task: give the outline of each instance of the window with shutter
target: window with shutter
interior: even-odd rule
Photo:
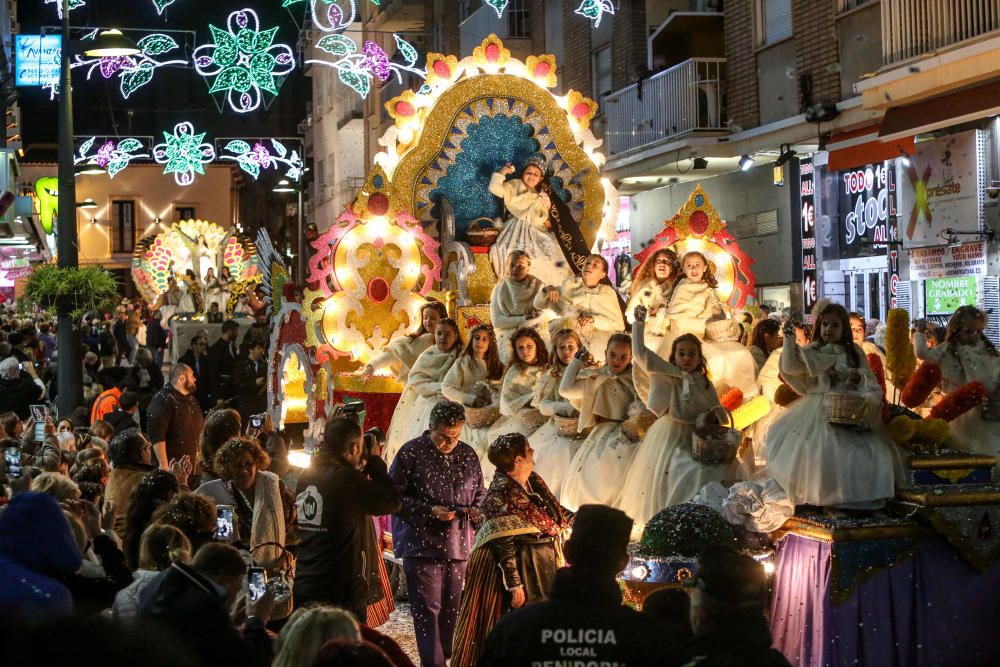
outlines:
[[[758,41],[760,45],[772,44],[792,36],[793,32],[792,17],[792,5],[791,0],[758,0],[757,5]]]
[[[611,49],[610,45],[592,52],[593,89],[598,98],[611,92],[612,88],[612,72]]]
[[[994,276],[983,276],[979,291],[980,297],[980,308],[989,314],[987,327],[984,334],[995,346],[1000,347],[1000,277]]]
[[[776,233],[778,229],[777,210],[766,211],[741,215],[736,218],[735,222],[729,225],[729,231],[736,239],[766,235]]]

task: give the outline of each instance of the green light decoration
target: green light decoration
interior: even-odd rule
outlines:
[[[162,15],[165,9],[169,6],[173,4],[176,0],[152,0],[153,4],[157,11],[158,15]]]
[[[174,127],[173,134],[163,131],[164,143],[158,144],[153,148],[153,158],[157,164],[165,165],[163,174],[174,174],[175,182],[181,186],[187,186],[193,183],[195,174],[205,175],[204,165],[215,159],[215,151],[211,143],[203,142],[205,132],[195,134],[193,126],[190,122],[181,122]]]
[[[377,43],[370,41],[365,42],[360,52],[355,41],[344,34],[326,34],[319,39],[315,45],[316,49],[337,57],[336,60],[315,59],[306,61],[306,64],[315,64],[336,68],[339,79],[358,93],[362,98],[366,98],[371,89],[375,76],[383,83],[394,75],[398,83],[402,83],[402,73],[407,72],[426,79],[426,71],[415,66],[419,56],[417,50],[397,34],[393,35],[398,52],[403,56],[404,64],[392,62],[384,50]]]
[[[505,10],[509,3],[509,0],[485,0],[485,3],[494,9],[498,17],[501,18]]]
[[[246,140],[237,139],[229,141],[223,149],[234,155],[220,155],[219,160],[233,160],[237,162],[242,170],[247,173],[256,181],[262,171],[271,168],[280,169],[284,167],[289,168],[284,174],[286,178],[298,181],[302,175],[303,162],[297,151],[293,150],[289,151],[287,147],[277,139],[271,138],[269,147],[262,141],[256,141],[252,147]]]
[[[261,31],[258,15],[251,8],[231,12],[227,20],[227,32],[213,25],[209,25],[214,43],[197,47],[193,52],[194,65],[200,75],[211,81],[209,91],[212,95],[223,94],[232,110],[238,113],[252,112],[260,107],[265,91],[275,97],[278,93],[278,86],[295,67],[295,58],[291,47],[285,44],[273,44],[278,28],[274,27]]]
[[[95,164],[107,170],[108,177],[112,179],[119,173],[130,165],[132,160],[152,157],[147,153],[141,153],[144,147],[142,141],[131,137],[123,139],[109,138],[105,141],[92,154],[90,150],[97,145],[97,137],[91,137],[82,144],[74,160],[74,164]]]
[[[159,61],[157,57],[180,48],[177,42],[170,36],[162,33],[153,33],[145,36],[136,43],[141,52],[133,56],[114,56],[95,58],[87,58],[76,55],[71,65],[71,69],[86,68],[86,77],[89,82],[97,71],[106,80],[116,76],[119,78],[119,87],[123,98],[128,99],[131,94],[151,81],[157,68],[168,66],[187,66],[187,60],[173,60]],[[52,88],[52,97],[58,90]]]
[[[614,15],[615,11],[612,0],[583,0],[578,8],[573,12],[579,15],[586,17],[593,22],[593,28],[596,29],[599,27],[604,14]]]
[[[35,188],[39,209],[39,217],[44,231],[48,235],[53,233],[53,223],[54,219],[58,214],[58,179],[55,177],[44,177],[36,180],[35,184]]]

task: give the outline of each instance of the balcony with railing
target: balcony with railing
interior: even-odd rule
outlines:
[[[601,108],[606,118],[605,149],[608,156],[616,156],[696,132],[726,132],[723,88],[725,77],[725,58],[691,58],[648,78],[605,96],[601,100]]]
[[[975,38],[1000,29],[1000,0],[881,0],[883,66],[888,66]]]

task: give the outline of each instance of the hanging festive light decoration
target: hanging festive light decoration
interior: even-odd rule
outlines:
[[[592,21],[594,30],[599,27],[604,14],[614,15],[615,11],[612,0],[583,0],[578,8],[573,12]]]
[[[136,138],[113,139],[109,138],[98,145],[97,137],[91,137],[82,144],[74,161],[75,164],[95,164],[107,170],[108,177],[113,178],[124,169],[128,167],[132,160],[151,157],[148,153],[142,152],[144,148],[142,141]],[[91,152],[96,145],[96,150]]]
[[[205,132],[195,134],[193,126],[190,122],[182,122],[175,126],[172,134],[164,131],[164,143],[158,144],[153,148],[153,158],[159,164],[165,165],[163,174],[174,174],[175,182],[181,186],[187,186],[193,183],[195,174],[205,174],[204,165],[215,159],[215,150],[211,144],[203,142]]]
[[[165,9],[169,6],[173,4],[176,0],[152,0],[154,6],[157,11],[158,15],[162,15]]]
[[[486,0],[486,4],[493,8],[496,13],[498,18],[502,18],[503,13],[509,4],[509,0]]]
[[[289,169],[283,174],[286,178],[298,181],[302,175],[303,162],[297,151],[288,149],[284,144],[277,139],[270,139],[270,148],[262,141],[257,141],[252,145],[248,142],[241,139],[236,139],[228,142],[223,149],[233,155],[220,154],[219,160],[233,160],[237,162],[242,170],[256,180],[262,171],[272,168],[279,169],[285,167]]]
[[[314,64],[332,67],[338,70],[339,79],[358,93],[362,98],[366,98],[372,87],[373,79],[377,77],[381,83],[395,75],[397,82],[402,83],[402,73],[407,72],[425,79],[428,72],[415,66],[419,56],[415,48],[397,34],[393,35],[398,50],[403,56],[404,64],[393,63],[380,44],[367,40],[359,53],[356,41],[343,34],[326,34],[319,39],[315,45],[316,49],[337,57],[335,61],[316,59],[306,61],[306,64]]]
[[[44,0],[44,4],[55,4],[58,18],[63,19],[63,0]],[[68,0],[68,9],[71,11],[86,4],[85,0]]]
[[[256,110],[262,103],[265,92],[277,97],[279,85],[295,66],[295,57],[291,47],[286,44],[273,44],[278,27],[261,30],[258,16],[251,8],[234,11],[228,17],[226,31],[209,24],[214,43],[199,46],[194,50],[193,57],[196,71],[207,80],[211,79],[209,93],[223,95],[234,112],[245,113]]]
[[[179,48],[178,43],[168,35],[160,33],[154,33],[145,36],[136,43],[141,52],[133,56],[116,56],[93,58],[87,58],[76,55],[71,65],[73,69],[86,68],[86,77],[88,81],[98,72],[105,80],[118,76],[120,91],[124,99],[128,99],[131,94],[151,81],[156,69],[166,66],[187,66],[188,60],[177,60],[159,61],[156,57]],[[51,88],[51,96],[55,96],[57,89]]]
[[[282,8],[287,8],[305,2],[309,3],[312,25],[317,29],[325,33],[342,31],[353,23],[357,15],[356,0],[343,0],[349,7],[350,11],[345,13],[338,2],[331,0],[283,0]]]

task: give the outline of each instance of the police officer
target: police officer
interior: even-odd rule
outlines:
[[[675,630],[660,618],[639,613],[622,605],[622,596],[615,578],[628,562],[627,547],[633,520],[619,510],[601,505],[583,505],[576,515],[571,539],[565,544],[565,555],[569,566],[558,571],[548,600],[516,610],[504,617],[489,635],[478,667],[511,667],[553,664],[595,664],[633,667],[672,664],[682,642]]]

